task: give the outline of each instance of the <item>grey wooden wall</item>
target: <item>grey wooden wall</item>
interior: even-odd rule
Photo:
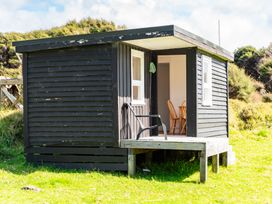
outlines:
[[[210,106],[203,106],[202,103],[202,53],[198,52],[197,55],[197,137],[228,137],[228,93],[227,70],[227,62],[222,61],[214,58],[212,58],[212,91],[213,105],[209,107]]]
[[[141,50],[140,51],[145,51],[145,105],[132,105],[137,114],[150,114],[150,94],[151,90],[150,79],[150,74],[148,70],[151,57],[151,52],[127,44],[121,43],[116,46],[118,46],[117,60],[118,86],[118,99],[119,129],[120,139],[125,138],[135,138],[139,128],[139,124],[137,122],[135,118],[129,110],[127,115],[126,111],[122,110],[123,103],[131,103],[131,49]],[[145,126],[149,126],[150,120],[147,118],[141,119]],[[147,130],[143,136],[148,136],[149,132]]]
[[[114,106],[113,87],[112,44],[83,47],[51,50],[28,53],[24,57],[24,88],[26,100],[25,101],[25,138],[27,160],[38,163],[48,163],[60,166],[75,168],[97,168],[103,170],[127,170],[127,150],[114,147],[116,143],[116,135],[114,135]]]

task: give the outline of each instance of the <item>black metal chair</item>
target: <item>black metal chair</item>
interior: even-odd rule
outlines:
[[[124,103],[123,106],[123,108],[130,109],[130,110],[135,117],[138,122],[140,126],[139,132],[137,133],[136,140],[138,140],[143,132],[147,130],[151,130],[157,128],[161,126],[163,130],[163,135],[164,133],[165,140],[167,140],[167,131],[166,126],[162,121],[160,115],[140,115],[136,114],[131,105],[127,103]],[[152,126],[146,127],[144,126],[142,122],[139,118],[145,118],[143,117],[148,118],[157,118],[157,124]]]

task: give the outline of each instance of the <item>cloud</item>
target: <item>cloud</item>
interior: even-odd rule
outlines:
[[[12,1],[0,0],[0,32],[16,31],[23,32],[35,29],[49,28],[63,24],[69,20],[76,19],[78,20],[84,17],[103,18],[114,21],[117,24],[124,24],[131,28],[172,24],[177,25],[216,43],[218,42],[217,23],[219,18],[221,22],[221,45],[231,51],[240,46],[249,44],[259,48],[268,45],[272,40],[272,9],[270,0],[222,0],[218,1],[204,0],[196,0],[192,1],[180,0],[96,0],[45,0],[42,9],[38,8],[40,4],[34,4],[34,0],[14,0]]]

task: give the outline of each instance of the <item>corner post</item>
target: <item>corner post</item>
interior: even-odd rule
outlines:
[[[223,154],[222,152],[222,165],[226,167],[228,166],[228,152],[224,152]]]
[[[129,149],[128,152],[128,176],[135,176],[136,172],[136,155],[134,149]]]
[[[215,154],[217,155],[213,155],[212,158],[212,171],[215,173],[219,173],[219,154]]]
[[[207,179],[208,174],[207,169],[208,171],[208,161],[207,163],[208,158],[206,152],[206,146],[205,149],[200,152],[200,181],[201,183],[205,183]]]

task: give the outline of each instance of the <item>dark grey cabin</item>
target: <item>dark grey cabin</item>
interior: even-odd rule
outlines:
[[[202,138],[228,138],[228,61],[233,60],[232,54],[220,47],[200,37],[173,25],[165,26],[125,30],[111,32],[15,42],[16,51],[23,54],[24,106],[24,125],[25,151],[27,160],[34,163],[52,164],[63,167],[109,170],[128,170],[128,149],[121,145],[123,140],[135,140],[139,127],[139,122],[129,110],[122,108],[125,103],[130,104],[135,112],[140,115],[160,114],[163,121],[169,129],[168,115],[166,100],[171,99],[176,108],[186,99],[187,113],[187,137]],[[155,129],[151,131],[145,131],[141,134],[140,139],[153,136],[157,137],[159,130]],[[151,118],[139,118],[145,127],[157,122]],[[151,62],[156,65],[155,73],[149,70]]]

